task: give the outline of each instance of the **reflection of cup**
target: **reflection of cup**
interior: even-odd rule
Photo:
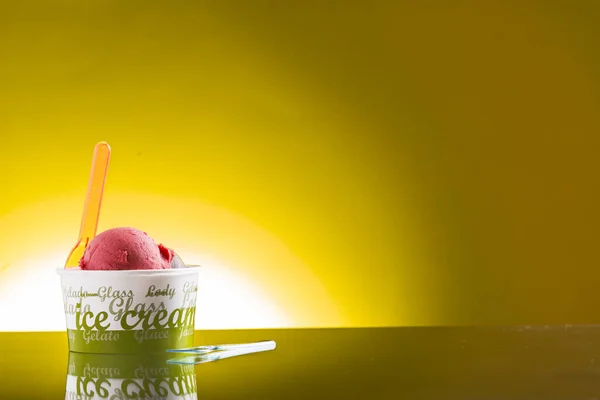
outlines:
[[[156,352],[193,346],[198,275],[198,267],[189,267],[180,269],[160,270],[94,271],[72,269],[58,269],[61,280],[69,347],[70,351],[86,353],[114,353],[127,354],[143,352]]]
[[[87,354],[70,352],[66,383],[66,399],[104,399],[117,400],[132,399],[184,399],[188,400],[197,399],[196,378],[193,365],[170,365],[165,362],[169,356],[165,354],[142,355],[108,354]]]

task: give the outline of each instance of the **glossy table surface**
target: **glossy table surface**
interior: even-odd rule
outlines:
[[[186,398],[164,393],[150,398],[246,399],[556,399],[600,399],[600,326],[522,326],[518,327],[462,328],[296,329],[235,331],[196,331],[196,344],[242,343],[271,339],[277,341],[277,350],[247,355],[188,367],[194,382]],[[70,370],[66,333],[0,333],[0,399],[47,399],[77,398],[73,391],[66,392]],[[111,369],[96,370],[100,375]],[[131,394],[113,398],[136,397]],[[138,363],[134,355],[131,364]]]

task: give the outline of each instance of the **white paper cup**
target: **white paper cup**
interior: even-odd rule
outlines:
[[[70,351],[86,353],[112,353],[127,354],[145,352],[161,352],[166,350],[193,346],[199,267],[187,267],[179,269],[157,270],[98,271],[72,269],[58,269],[61,280],[69,347]]]
[[[173,356],[168,354],[140,355],[70,353],[66,383],[66,394],[65,399],[105,399],[109,400],[142,399],[160,399],[197,400],[196,374],[193,365],[170,365],[166,363],[167,358]]]

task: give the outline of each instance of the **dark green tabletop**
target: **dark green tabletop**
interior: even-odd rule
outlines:
[[[271,339],[277,341],[277,350],[242,356],[199,365],[191,368],[195,386],[191,398],[212,399],[484,399],[600,399],[600,326],[524,326],[495,328],[389,328],[367,329],[309,329],[201,331],[196,332],[196,344],[242,343]],[[65,333],[0,333],[0,399],[65,399],[69,370],[69,355]],[[69,398],[76,398],[72,391]]]

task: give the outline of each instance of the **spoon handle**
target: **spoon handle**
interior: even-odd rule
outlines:
[[[213,345],[201,346],[179,349],[168,349],[167,352],[174,353],[203,354],[209,353],[215,351],[222,351],[253,350],[266,351],[275,349],[276,344],[272,339],[267,341],[263,341],[251,343],[237,344],[229,344]]]
[[[217,361],[221,359],[268,351],[274,350],[276,346],[274,341],[269,341],[264,343],[267,345],[257,346],[242,347],[240,346],[234,349],[230,347],[226,350],[212,352],[203,354],[201,353],[193,355],[177,358],[167,360],[167,364],[184,364],[188,365],[193,364],[198,364]]]
[[[94,238],[96,234],[103,193],[111,150],[107,142],[98,142],[95,147],[90,175],[78,240],[73,248],[66,261],[65,268],[70,268],[77,267],[85,249],[90,240]]]

